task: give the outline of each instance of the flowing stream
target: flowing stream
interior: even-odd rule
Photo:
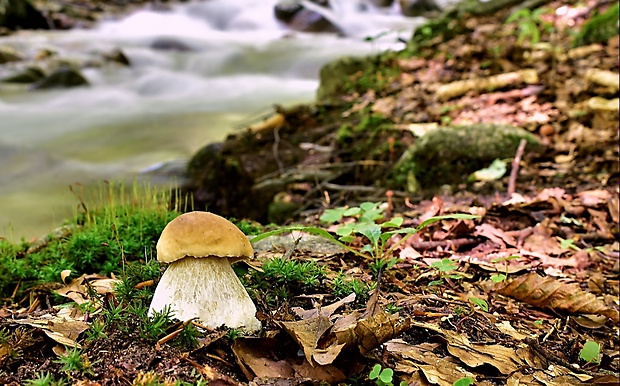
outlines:
[[[364,55],[402,46],[397,37],[407,39],[422,19],[401,17],[395,9],[375,9],[355,0],[332,1],[333,9],[324,15],[343,30],[346,36],[325,33],[313,34],[290,31],[273,17],[274,0],[206,0],[174,5],[166,11],[141,10],[117,19],[100,22],[94,29],[51,32],[30,31],[0,38],[0,45],[12,47],[19,52],[55,51],[63,58],[87,60],[95,54],[120,49],[130,60],[131,66],[105,66],[83,70],[91,86],[59,90],[27,91],[0,84],[0,236],[13,240],[28,239],[45,234],[73,215],[78,202],[68,187],[72,185],[90,186],[103,179],[114,180],[144,178],[144,172],[168,161],[187,159],[203,145],[218,140],[269,113],[274,104],[288,105],[312,101],[318,85],[318,74],[322,65],[344,55]],[[364,37],[377,36],[393,30],[378,40],[366,41]],[[154,184],[174,183],[160,176]],[[178,49],[161,49],[163,43]]]

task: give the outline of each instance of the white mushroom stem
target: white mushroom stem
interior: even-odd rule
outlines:
[[[174,313],[174,317],[182,321],[198,318],[206,327],[216,328],[224,325],[233,328],[242,328],[247,331],[257,331],[262,326],[256,317],[256,307],[232,268],[227,258],[215,257],[198,258],[190,257],[185,257],[170,264],[158,283],[149,311],[149,315],[153,315],[154,311],[162,312],[167,304]]]

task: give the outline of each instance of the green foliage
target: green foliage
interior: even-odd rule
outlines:
[[[599,43],[603,43],[612,37],[618,35],[618,28],[619,2],[617,1],[601,14],[595,15],[582,25],[579,32],[573,37],[572,46],[576,47],[589,44]]]
[[[144,261],[155,254],[155,246],[160,233],[168,222],[177,216],[178,212],[168,210],[169,193],[134,185],[132,192],[128,194],[123,186],[116,187],[111,184],[101,188],[99,203],[88,208],[84,200],[80,197],[82,212],[76,218],[74,224],[66,229],[72,229],[59,237],[49,236],[47,245],[35,252],[27,252],[28,245],[11,245],[4,240],[0,241],[0,297],[9,299],[14,290],[15,283],[21,280],[20,292],[38,284],[60,281],[60,271],[67,269],[71,270],[73,275],[79,276],[83,273],[122,273],[129,261]]]
[[[487,302],[484,300],[479,298],[473,297],[469,297],[469,300],[473,303],[479,307],[484,311],[487,312],[489,311],[489,307]]]
[[[190,323],[185,323],[175,342],[176,344],[188,350],[192,350],[199,347],[200,344],[198,340],[202,335],[198,330],[194,324]]]
[[[475,382],[475,380],[473,378],[469,377],[464,377],[457,380],[453,383],[453,386],[469,386],[474,384]]]
[[[174,314],[168,305],[160,312],[154,311],[152,316],[150,317],[145,313],[147,312],[142,313],[142,319],[138,326],[139,334],[140,337],[148,341],[154,342],[166,334],[166,329],[171,323]]]
[[[348,216],[352,222],[342,223],[336,231],[337,238],[324,229],[316,227],[300,226],[284,227],[261,234],[252,239],[252,244],[271,236],[292,231],[301,231],[323,237],[338,244],[347,250],[366,259],[375,261],[379,268],[387,267],[396,263],[391,256],[392,252],[412,235],[429,225],[445,219],[473,219],[479,217],[466,214],[453,214],[429,218],[414,228],[400,228],[403,222],[402,218],[397,217],[380,224],[375,222],[384,216],[379,203],[365,202],[358,207],[340,208],[325,211],[319,220],[329,223],[335,223]],[[396,234],[404,235],[400,241],[387,248],[387,241]],[[360,236],[365,243],[359,250],[348,245],[354,241]],[[401,229],[387,230],[391,228],[399,228]]]
[[[315,292],[321,289],[321,284],[326,274],[325,268],[312,261],[301,261],[284,257],[282,256],[264,261],[262,267],[262,272],[251,270],[249,279],[248,286],[266,294],[268,299],[279,298],[287,298],[289,293],[298,291],[310,293]]]
[[[25,381],[24,386],[63,386],[68,384],[62,379],[58,380],[54,380],[54,377],[48,372],[42,372],[34,379]]]
[[[597,364],[600,363],[601,357],[601,352],[600,354],[601,349],[600,345],[596,342],[592,341],[587,341],[584,345],[579,354],[579,358],[589,363],[593,363]]]
[[[389,368],[382,368],[381,364],[376,364],[373,368],[369,374],[369,379],[374,380],[377,386],[393,386],[393,370]],[[408,384],[403,381],[398,385],[402,386],[406,386]]]
[[[443,258],[442,260],[431,263],[431,267],[439,272],[440,276],[439,280],[431,281],[428,286],[441,285],[443,279],[445,278],[456,279],[454,280],[462,279],[462,276],[458,274],[450,274],[458,268],[457,264],[453,261],[447,258]]]
[[[343,298],[347,296],[352,293],[355,293],[356,297],[356,302],[360,303],[364,303],[369,297],[369,292],[372,288],[367,284],[358,279],[349,279],[343,272],[339,272],[333,280],[332,285],[332,293],[335,297],[339,298]]]
[[[529,42],[534,45],[540,41],[541,31],[551,32],[554,26],[550,23],[542,20],[541,15],[550,11],[546,8],[538,8],[533,11],[527,8],[521,8],[514,12],[507,18],[506,23],[510,23],[517,22],[519,31],[518,38],[518,43],[521,44],[529,37]]]
[[[55,362],[63,366],[59,370],[67,373],[76,372],[80,374],[92,374],[92,371],[90,361],[87,355],[82,353],[78,348],[74,348],[72,349],[68,349],[65,354],[59,357]]]
[[[494,283],[498,283],[506,280],[507,278],[508,277],[504,274],[494,274],[490,276],[490,280],[494,282]]]

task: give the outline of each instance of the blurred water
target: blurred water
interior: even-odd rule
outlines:
[[[107,66],[86,69],[84,73],[91,85],[67,90],[25,91],[0,85],[0,236],[12,239],[29,238],[42,235],[70,216],[77,202],[67,187],[76,183],[87,185],[102,179],[133,178],[150,165],[171,160],[187,158],[204,144],[221,139],[247,122],[249,118],[268,113],[274,104],[288,105],[312,100],[318,84],[318,73],[321,65],[344,55],[364,55],[402,46],[397,37],[409,38],[413,27],[422,20],[399,17],[393,9],[377,10],[354,0],[333,1],[332,11],[320,10],[347,33],[346,37],[329,34],[307,34],[289,31],[272,17],[275,0],[210,0],[173,5],[169,11],[142,10],[122,18],[102,22],[94,29],[57,32],[25,32],[0,39],[0,43],[31,55],[47,48],[68,59],[91,60],[101,53],[120,48],[133,64],[129,67]],[[385,38],[370,42],[363,39],[393,29]],[[184,50],[166,50],[157,48],[171,43]]]

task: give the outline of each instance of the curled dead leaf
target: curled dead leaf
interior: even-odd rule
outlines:
[[[620,318],[619,311],[610,307],[602,300],[598,298],[594,295],[581,289],[577,284],[569,284],[563,283],[551,277],[543,277],[535,273],[530,273],[526,275],[518,277],[507,283],[499,283],[496,288],[498,292],[503,295],[508,296],[540,308],[548,308],[556,311],[570,313],[596,314],[603,315],[607,317],[617,324]]]

